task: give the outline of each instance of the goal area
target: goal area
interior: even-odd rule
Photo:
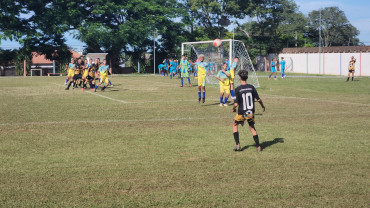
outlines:
[[[189,59],[195,63],[200,54],[204,54],[204,62],[212,63],[211,70],[211,75],[206,77],[206,82],[210,84],[218,84],[219,81],[216,78],[217,74],[222,68],[223,63],[228,59],[231,67],[234,58],[237,57],[240,59],[236,68],[234,83],[235,87],[241,84],[240,83],[237,74],[239,70],[246,70],[250,73],[247,82],[257,88],[260,86],[255,70],[245,46],[243,42],[238,40],[229,39],[225,39],[220,41],[223,43],[220,47],[213,46],[213,41],[186,42],[182,43],[181,50],[182,55],[185,55]],[[194,67],[191,67],[191,73],[189,73],[193,83],[197,77],[194,71]]]

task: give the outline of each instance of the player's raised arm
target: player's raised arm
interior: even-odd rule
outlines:
[[[222,71],[226,76],[230,77],[231,76],[230,73],[228,73],[224,68]]]
[[[190,64],[192,64],[194,67],[195,63],[190,60],[191,59],[186,58]]]
[[[216,76],[216,79],[221,80],[219,81],[224,82],[224,79],[220,77]]]

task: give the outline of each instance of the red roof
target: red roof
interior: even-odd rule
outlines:
[[[36,52],[32,52],[32,64],[51,64],[54,62],[50,61],[52,60],[46,59],[45,55],[40,55]],[[72,50],[69,51],[72,53],[72,57],[74,58],[78,58],[82,55],[77,52]]]

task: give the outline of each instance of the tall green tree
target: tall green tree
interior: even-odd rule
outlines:
[[[337,7],[327,7],[321,10],[315,10],[309,13],[309,18],[310,28],[309,35],[316,43],[317,46],[319,41],[318,37],[320,26],[322,31],[322,45],[326,47],[332,46],[355,45],[359,45],[359,39],[355,37],[359,34],[358,29],[351,25],[346,17],[344,12]],[[321,24],[320,21],[320,12],[321,14]]]
[[[266,1],[256,2],[253,12],[254,17],[251,21],[240,26],[237,31],[237,38],[245,40],[250,46],[253,53],[262,55],[270,53],[278,53],[282,48],[286,47],[302,46],[304,45],[304,38],[305,26],[307,25],[307,21],[303,14],[299,12],[298,7],[293,0],[264,0]]]
[[[189,15],[193,25],[204,28],[204,31],[210,39],[223,38],[226,27],[231,23],[231,19],[239,19],[243,18],[252,13],[253,3],[258,2],[262,2],[262,0],[186,0],[185,2],[186,8],[189,8]]]
[[[177,17],[178,2],[174,0],[109,0],[107,1],[95,0],[84,1],[83,7],[84,9],[82,13],[86,15],[78,28],[78,32],[77,38],[88,44],[87,52],[99,52],[103,51],[109,53],[111,59],[116,66],[120,57],[119,55],[123,52],[131,53],[135,60],[140,58],[141,54],[151,48],[153,44],[151,35],[157,30],[160,35],[166,33],[166,27],[170,22],[169,20]]]

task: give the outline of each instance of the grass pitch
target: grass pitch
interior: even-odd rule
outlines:
[[[263,151],[256,152],[252,136],[247,127],[239,129],[243,152],[233,152],[234,143],[231,124],[234,116],[230,107],[220,107],[218,86],[207,86],[206,104],[198,104],[196,87],[179,88],[179,80],[153,76],[124,76],[112,78],[114,88],[107,88],[105,92],[83,92],[79,89],[64,91],[64,77],[0,78],[0,207],[368,207],[370,196],[370,130],[370,78],[361,78],[353,82],[345,82],[345,78],[319,76],[311,78],[295,77],[268,81],[267,76],[259,78],[261,86],[258,91],[266,106],[266,112],[262,113],[260,106],[256,103],[256,125]]]

